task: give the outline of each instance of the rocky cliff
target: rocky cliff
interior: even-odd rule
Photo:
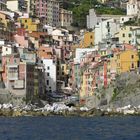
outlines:
[[[86,105],[91,108],[103,107],[108,108],[106,107],[115,108],[126,106],[129,105],[135,106],[139,106],[140,104],[140,75],[136,72],[130,72],[128,73],[124,73],[119,76],[116,77],[116,81],[112,82],[112,84],[105,89],[104,88],[96,90],[94,96],[88,98],[86,102]]]

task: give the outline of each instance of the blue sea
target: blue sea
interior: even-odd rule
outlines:
[[[69,117],[63,117],[55,116],[53,117],[27,117],[11,118],[7,118],[1,117],[0,120],[0,140],[140,140],[140,117],[126,116],[128,117],[95,117],[91,118]]]

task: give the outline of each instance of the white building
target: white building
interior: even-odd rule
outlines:
[[[94,48],[77,48],[76,51],[76,53],[74,61],[76,63],[80,63],[81,59],[83,55],[89,52],[98,51]]]
[[[138,46],[138,49],[140,49],[140,36],[139,38],[140,34],[140,27],[133,29],[132,30],[132,42],[131,40],[132,44],[132,45],[137,46]]]
[[[129,2],[127,4],[127,15],[135,15],[139,14],[140,10],[140,0],[129,0]]]
[[[69,31],[65,29],[56,29],[52,31],[52,36],[54,40],[59,42],[58,46],[59,44],[59,46],[66,45],[67,42],[72,42],[73,41],[73,37],[72,34],[69,34]]]
[[[57,77],[56,72],[56,61],[53,59],[43,59],[43,62],[45,66],[45,78],[46,82],[45,80],[46,85],[46,89],[48,92],[52,92],[56,91],[56,81]]]
[[[12,55],[10,54],[14,53],[14,47],[10,45],[5,45],[3,46],[2,47],[2,56],[8,55]]]
[[[51,35],[53,31],[53,27],[48,25],[44,25],[43,28],[43,30],[47,32],[49,36],[50,35]]]
[[[19,1],[17,0],[7,0],[7,8],[11,10],[12,11],[18,11],[19,9],[18,5],[19,7]]]
[[[95,33],[95,45],[98,45],[100,41],[101,42],[102,42],[104,38],[105,39],[108,39],[114,37],[115,33],[117,33],[118,32],[120,27],[120,23],[116,22],[116,20],[112,19],[108,19],[110,20],[105,20],[100,22],[100,23],[95,26],[95,31],[94,29]]]
[[[5,42],[4,39],[0,39],[0,46],[4,46]]]
[[[94,9],[90,9],[89,11],[89,15],[87,15],[87,28],[92,29],[94,29],[96,25],[103,21],[111,19],[117,20],[115,21],[118,22],[120,21],[120,17],[124,16],[122,15],[97,15]]]
[[[120,17],[120,24],[124,24],[124,23],[133,19],[135,17],[132,15],[128,16],[124,16]]]
[[[89,11],[89,15],[87,15],[87,28],[90,28],[88,29],[92,28],[93,29],[97,23],[101,21],[101,18],[97,17],[97,16],[94,9],[90,9]]]

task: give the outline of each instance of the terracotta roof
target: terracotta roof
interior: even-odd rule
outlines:
[[[132,45],[128,44],[124,44],[125,49],[130,50],[132,50],[137,49]]]
[[[29,33],[30,37],[40,38],[41,35],[49,36],[47,33],[43,32],[38,32],[34,31],[31,33]]]

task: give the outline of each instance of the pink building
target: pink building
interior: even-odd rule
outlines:
[[[28,48],[28,41],[27,34],[24,28],[17,28],[17,33],[18,34],[14,35],[14,41],[20,46],[18,47],[24,48]]]
[[[36,16],[40,18],[46,18],[47,16],[47,1],[45,0],[37,0],[36,2],[35,0],[35,5],[36,9],[35,7],[36,12]]]
[[[15,96],[16,96],[27,99],[27,101],[30,101],[34,98],[39,97],[43,97],[44,95],[44,84],[45,84],[43,79],[44,75],[44,69],[42,64],[37,64],[31,61],[28,62],[28,61],[21,58],[19,54],[15,53],[7,55],[6,55],[2,57],[2,70],[3,68],[2,75],[2,79],[4,83],[6,89],[7,89]],[[26,55],[29,56],[28,52]],[[25,58],[26,60],[26,57]]]
[[[59,1],[55,0],[36,0],[35,2],[35,6],[33,7],[34,15],[40,18],[41,20],[42,18],[42,22],[45,21],[45,23],[49,24],[51,26],[58,26],[58,27],[60,26],[59,15]]]

